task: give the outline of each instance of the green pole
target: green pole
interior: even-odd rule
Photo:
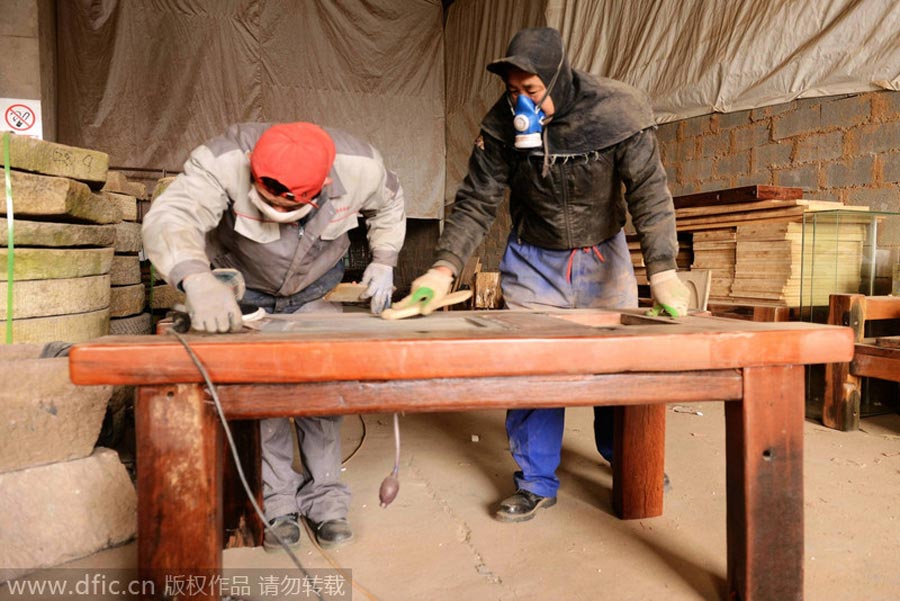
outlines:
[[[6,201],[6,214],[8,227],[7,236],[7,294],[6,317],[6,343],[10,345],[13,341],[13,296],[14,252],[14,218],[10,169],[10,132],[4,132],[3,143]]]

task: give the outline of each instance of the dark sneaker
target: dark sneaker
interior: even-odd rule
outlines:
[[[300,544],[300,530],[299,517],[297,513],[291,513],[269,520],[270,528],[265,530],[264,545],[265,552],[275,552],[284,548],[272,534],[269,530],[273,530],[277,535],[289,548],[294,549],[298,548]]]
[[[338,518],[317,523],[313,522],[317,543],[324,549],[328,549],[340,546],[353,541],[354,535],[347,519],[345,518]]]
[[[494,514],[494,518],[503,522],[518,522],[530,520],[534,517],[539,508],[549,508],[556,504],[557,500],[556,497],[543,497],[524,489],[520,489],[512,496],[502,501]]]

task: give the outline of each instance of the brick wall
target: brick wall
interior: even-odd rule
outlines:
[[[850,205],[863,205],[878,211],[900,212],[900,92],[874,92],[855,95],[802,99],[779,105],[732,113],[707,115],[665,124],[659,127],[658,134],[672,194],[677,195],[753,184],[804,187],[806,198],[837,201]],[[879,234],[879,245],[900,247],[900,218],[886,221]]]

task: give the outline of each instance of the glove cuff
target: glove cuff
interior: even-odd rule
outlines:
[[[673,279],[677,279],[677,273],[675,269],[671,269],[652,274],[649,278],[649,282],[651,286],[657,285],[662,283]]]

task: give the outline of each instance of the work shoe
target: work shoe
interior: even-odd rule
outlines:
[[[270,527],[287,546],[292,549],[298,548],[300,544],[300,530],[299,517],[297,513],[291,513],[274,518],[269,522]],[[275,552],[281,550],[283,547],[267,528],[264,538],[264,549],[268,552]]]
[[[320,547],[324,549],[328,549],[343,545],[352,541],[354,537],[350,524],[346,518],[338,518],[317,523],[312,522],[315,531],[316,539]]]
[[[494,514],[494,518],[502,522],[520,522],[529,520],[533,518],[540,507],[549,508],[556,504],[557,500],[556,497],[543,497],[525,489],[520,489],[512,496],[502,501]]]

